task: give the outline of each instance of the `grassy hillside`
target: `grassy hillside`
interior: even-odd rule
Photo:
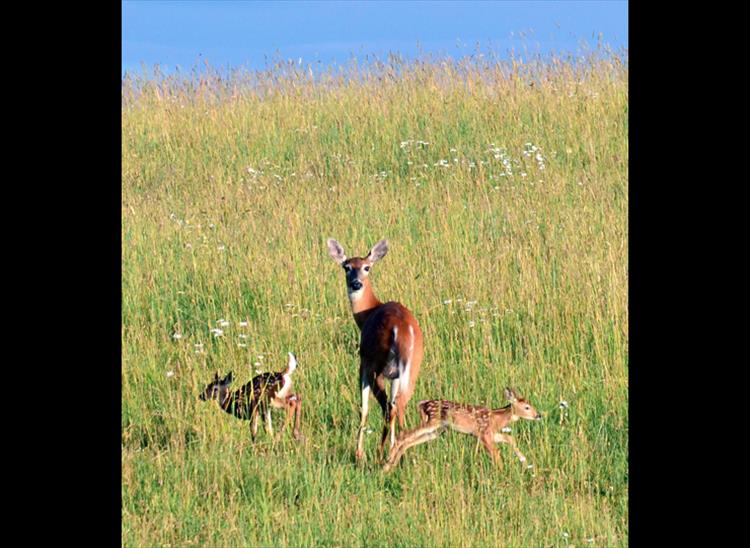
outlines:
[[[178,545],[473,546],[627,545],[628,512],[628,312],[627,308],[628,110],[627,57],[591,58],[531,64],[498,64],[481,58],[459,63],[387,63],[313,76],[303,67],[282,65],[266,73],[177,77],[123,82],[122,285],[122,455],[123,543],[128,546]],[[359,411],[357,330],[349,311],[343,272],[327,255],[325,238],[338,238],[349,255],[364,255],[377,240],[388,237],[391,252],[374,267],[371,278],[380,300],[399,300],[414,312],[425,335],[425,358],[407,419],[410,427],[417,425],[416,401],[434,397],[502,407],[504,386],[514,386],[546,416],[542,422],[517,422],[512,433],[534,468],[527,469],[502,445],[503,470],[497,469],[473,438],[452,432],[408,452],[399,468],[384,476],[375,458],[382,418],[373,398],[365,466],[353,462]],[[300,359],[294,388],[303,395],[303,445],[287,436],[275,444],[264,432],[251,443],[248,426],[196,397],[216,371],[233,371],[237,387],[257,372],[283,369],[290,349]]]

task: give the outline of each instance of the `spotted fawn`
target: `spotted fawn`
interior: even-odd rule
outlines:
[[[232,372],[222,379],[216,374],[214,379],[198,397],[202,400],[216,400],[221,408],[228,413],[242,420],[251,420],[251,430],[252,440],[256,437],[261,412],[265,418],[265,428],[269,435],[273,436],[273,429],[271,421],[271,408],[287,408],[286,420],[280,432],[279,436],[291,421],[293,416],[295,421],[293,435],[296,440],[301,440],[302,436],[300,432],[301,398],[298,394],[291,393],[292,385],[292,380],[291,376],[297,366],[296,356],[290,352],[287,368],[283,372],[259,374],[246,384],[234,392],[230,391],[229,386],[232,382]]]
[[[426,400],[419,402],[418,407],[422,423],[419,427],[400,434],[391,450],[384,468],[385,473],[391,470],[399,461],[407,449],[416,445],[430,441],[449,429],[477,437],[489,452],[494,463],[501,464],[495,443],[508,443],[521,462],[525,462],[526,458],[518,449],[514,439],[509,435],[502,432],[509,424],[522,418],[529,420],[540,420],[543,416],[525,399],[517,396],[512,389],[506,388],[504,394],[510,405],[497,409],[490,409],[485,407],[460,404],[444,400]]]

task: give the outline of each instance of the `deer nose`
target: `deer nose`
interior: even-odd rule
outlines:
[[[362,288],[362,283],[358,280],[354,279],[350,284],[350,286],[354,291],[358,290]]]
[[[535,416],[536,420],[541,420],[542,418],[542,414],[540,413],[538,413],[536,417]]]

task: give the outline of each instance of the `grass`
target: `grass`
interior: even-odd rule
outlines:
[[[404,64],[397,60],[311,76],[303,67],[280,65],[266,73],[126,79],[123,83],[122,210],[122,528],[124,545],[459,546],[628,545],[628,312],[627,307],[628,111],[627,56],[592,55],[583,59],[496,63],[485,59]],[[540,423],[517,422],[512,433],[534,468],[528,470],[502,445],[503,469],[497,469],[473,438],[452,432],[407,452],[399,468],[384,476],[375,456],[382,419],[372,399],[364,467],[353,459],[359,410],[357,330],[348,307],[342,270],[327,256],[325,238],[338,238],[349,255],[364,255],[379,238],[388,237],[391,251],[371,272],[375,291],[382,300],[399,300],[414,312],[425,335],[425,360],[407,416],[408,426],[417,425],[416,401],[436,397],[501,407],[504,386],[514,386],[546,416]],[[303,445],[287,436],[274,444],[263,431],[253,444],[248,426],[196,397],[216,372],[234,371],[235,387],[249,381],[257,370],[282,370],[289,350],[300,359],[294,387],[303,397]],[[230,321],[219,338],[211,334],[220,319]]]

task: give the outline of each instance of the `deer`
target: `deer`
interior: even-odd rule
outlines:
[[[374,395],[382,410],[384,423],[379,449],[381,459],[384,447],[390,431],[390,447],[395,443],[395,421],[397,417],[400,429],[404,428],[406,407],[413,393],[423,355],[423,334],[414,315],[402,304],[392,301],[384,303],[377,299],[373,291],[369,275],[373,265],[388,253],[388,245],[385,239],[376,243],[365,257],[347,257],[342,246],[334,239],[328,239],[327,244],[330,257],[343,268],[352,313],[360,334],[359,354],[360,358],[359,381],[361,392],[361,411],[355,456],[357,461],[364,462],[364,436],[366,429],[370,392]],[[390,400],[387,395],[385,385],[390,380]]]
[[[398,463],[406,450],[412,447],[435,439],[449,429],[477,437],[490,454],[494,463],[502,465],[495,443],[508,443],[521,463],[526,462],[526,458],[519,450],[514,439],[506,433],[508,425],[521,419],[532,420],[541,420],[542,416],[526,399],[519,397],[513,389],[506,388],[503,395],[511,403],[503,408],[493,409],[482,406],[467,405],[439,399],[419,401],[418,408],[421,419],[421,425],[413,430],[402,432],[391,450],[383,469],[387,473]]]
[[[276,373],[262,373],[256,376],[249,382],[232,393],[229,388],[233,380],[231,370],[222,380],[216,372],[214,379],[199,396],[202,401],[215,400],[224,411],[242,420],[251,420],[251,435],[253,442],[257,435],[260,413],[265,416],[265,428],[270,437],[274,435],[271,419],[271,408],[286,408],[287,412],[286,420],[277,437],[279,438],[294,416],[294,425],[293,436],[298,441],[302,441],[303,437],[300,432],[301,398],[298,394],[291,393],[292,385],[291,376],[297,367],[296,355],[289,352],[286,370]]]

